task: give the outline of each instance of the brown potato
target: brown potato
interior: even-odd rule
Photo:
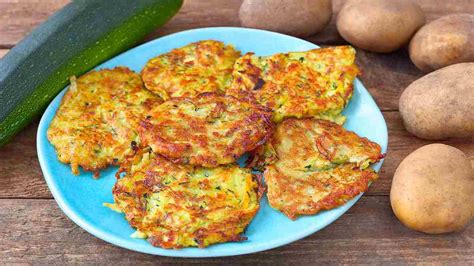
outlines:
[[[246,27],[264,29],[301,37],[306,37],[320,32],[330,21],[332,14],[332,4],[331,0],[294,0],[290,1],[284,0],[244,0],[239,11],[239,16],[242,26]]]
[[[463,229],[471,220],[474,214],[474,181],[473,170],[469,160],[463,152],[453,147],[442,144],[430,144],[417,149],[405,158],[398,167],[393,178],[390,196],[392,209],[399,220],[406,226],[412,229],[431,234],[447,233]]]
[[[368,51],[385,53],[394,51],[406,44],[417,30],[425,23],[425,17],[423,12],[418,5],[409,0],[396,0],[392,1],[380,0],[348,0],[344,5],[338,15],[337,22],[337,28],[341,36],[347,41],[353,45]]]
[[[409,49],[410,57],[414,64],[423,71],[428,72],[450,65],[463,62],[474,62],[474,15],[468,14],[454,14],[442,17],[424,26],[415,34],[410,43]]]
[[[443,68],[433,72],[415,81],[408,86],[400,97],[399,104],[399,109],[406,128],[409,132],[420,138],[427,139],[441,139],[474,136],[474,63],[460,63]]]

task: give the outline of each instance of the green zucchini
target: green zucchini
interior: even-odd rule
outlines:
[[[148,33],[167,22],[178,11],[182,4],[183,0],[76,0],[57,12],[25,38],[0,60],[0,146],[4,145],[17,133],[42,112],[47,105],[68,83],[68,78],[73,75],[81,75],[100,63],[133,46]]]

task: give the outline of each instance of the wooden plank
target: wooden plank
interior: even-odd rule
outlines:
[[[11,48],[38,25],[44,21],[53,13],[69,2],[68,0],[20,0],[22,1],[14,0],[0,0],[0,48]]]
[[[10,47],[16,44],[20,40],[29,32],[55,11],[59,9],[69,2],[68,0],[0,0],[0,38],[0,47]],[[187,0],[178,15],[170,21],[167,25],[150,35],[147,40],[171,33],[194,28],[218,26],[239,26],[238,11],[242,0],[228,0],[224,1],[218,0]],[[456,0],[444,1],[416,0],[425,12],[428,20],[429,21],[446,14],[463,12],[468,13],[474,13],[474,5],[472,0]],[[337,44],[345,42],[338,34],[335,25],[338,10],[342,7],[344,0],[334,0],[334,15],[331,22],[323,32],[308,39],[319,44]]]
[[[411,63],[407,50],[403,49],[393,53],[387,54],[376,54],[357,49],[356,62],[361,70],[361,74],[360,79],[376,101],[381,110],[388,111],[398,110],[398,104],[399,98],[404,89],[411,83],[424,74]]]
[[[388,263],[394,264],[409,263],[432,262],[443,264],[468,264],[474,262],[474,226],[472,225],[459,233],[434,236],[411,231],[400,224],[394,216],[391,210],[388,197],[364,197],[342,217],[326,228],[304,239],[288,245],[268,251],[244,256],[225,258],[209,258],[196,260],[180,258],[157,257],[130,251],[114,246],[96,238],[75,225],[59,209],[53,200],[0,200],[0,224],[5,225],[0,227],[0,262],[10,264],[22,263],[49,264],[99,264],[105,262],[109,264],[128,264],[138,261],[142,264],[162,264],[194,262],[224,264],[228,262],[278,264],[286,262],[298,265],[338,263],[356,264],[375,263],[379,264]]]
[[[383,112],[388,127],[389,137],[388,152],[380,172],[380,177],[369,189],[368,195],[389,195],[393,176],[397,167],[402,160],[413,151],[422,146],[432,143],[443,143],[457,148],[464,152],[471,160],[471,163],[474,163],[474,138],[457,139],[453,139],[441,141],[429,141],[420,139],[415,137],[406,131],[404,127],[402,118],[398,112]]]
[[[50,193],[45,183],[37,160],[35,139],[37,127],[37,122],[35,122],[17,136],[11,143],[0,149],[0,198],[51,198]],[[380,179],[373,184],[369,190],[368,195],[389,195],[392,177],[398,164],[412,151],[421,146],[431,143],[411,136],[404,128],[398,112],[383,112],[389,129],[389,144],[388,153],[380,174]],[[474,160],[474,141],[471,139],[452,139],[454,140],[440,141],[458,148],[463,151]],[[370,123],[370,121],[363,121],[363,123]]]
[[[240,24],[238,17],[238,10],[242,0],[227,0],[223,1],[219,0],[208,0],[204,1],[194,0],[185,0],[183,6],[176,16],[170,20],[167,24],[148,35],[145,41],[173,33],[191,29],[207,27],[230,26],[239,26]]]
[[[0,149],[0,198],[52,198],[48,188],[44,180],[42,172],[40,168],[36,151],[36,134],[38,123],[39,122],[35,121],[21,132],[8,144]]]

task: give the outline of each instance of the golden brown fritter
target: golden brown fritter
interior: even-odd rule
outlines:
[[[230,45],[226,45],[219,41],[207,40],[193,43],[180,48],[175,49],[152,59],[148,62],[142,71],[142,77],[146,87],[166,100],[172,97],[194,97],[201,93],[212,92],[224,94],[226,88],[230,85],[232,76],[232,71],[235,60],[240,56],[240,52],[236,50]]]
[[[286,168],[282,169],[275,165],[268,166],[264,173],[265,178],[268,189],[267,195],[270,205],[274,208],[282,212],[291,219],[295,219],[300,215],[310,215],[315,214],[323,210],[329,210],[344,204],[362,192],[367,190],[369,182],[377,179],[377,175],[374,171],[366,169],[362,170],[354,164],[342,164],[329,169],[318,171],[292,171]]]
[[[341,126],[330,121],[307,118],[303,119],[290,118],[277,125],[273,138],[265,146],[263,154],[265,165],[264,175],[268,188],[268,199],[271,206],[279,210],[292,219],[303,214],[314,214],[322,210],[331,209],[343,204],[360,193],[367,189],[369,182],[376,179],[377,175],[372,169],[368,168],[371,163],[375,163],[383,157],[380,146],[345,129]]]
[[[175,162],[211,167],[234,162],[245,152],[250,151],[263,144],[271,134],[273,126],[270,120],[271,112],[263,107],[242,101],[230,96],[207,93],[194,98],[172,98],[152,110],[146,120],[142,122],[138,130],[143,144],[151,147],[153,151]]]
[[[260,184],[251,173],[250,169],[242,168],[235,164],[231,164],[214,168],[207,168],[176,164],[154,153],[147,149],[140,151],[125,164],[121,166],[121,171],[126,175],[118,180],[113,189],[115,204],[108,204],[112,209],[124,213],[131,226],[137,230],[137,235],[147,239],[152,245],[167,248],[179,248],[193,246],[204,247],[216,243],[234,241],[241,241],[246,239],[242,234],[259,209],[259,202],[262,192]]]
[[[316,49],[303,52],[293,52],[262,57],[249,53],[238,59],[234,66],[232,86],[227,90],[227,94],[252,102],[256,102],[273,110],[273,121],[279,122],[288,117],[314,117],[329,120],[341,124],[346,120],[341,113],[352,96],[354,80],[359,71],[355,63],[355,50],[349,46],[336,47]]]
[[[366,168],[371,164],[379,160],[381,149],[379,145],[350,131],[348,131],[341,126],[329,121],[325,120],[307,118],[303,119],[290,118],[281,123],[276,126],[275,131],[270,141],[264,147],[265,156],[260,156],[260,160],[257,164],[262,166],[262,158],[265,164],[272,164],[278,161],[278,164],[297,170],[315,170],[328,169],[336,165],[344,163],[355,163],[357,167]]]
[[[132,148],[138,144],[137,133],[136,129],[140,120],[144,118],[153,106],[161,104],[162,100],[145,89],[139,75],[124,67],[89,72],[76,80],[72,77],[70,87],[64,96],[53,120],[50,125],[47,134],[49,140],[56,149],[60,161],[64,163],[70,163],[73,174],[79,174],[79,166],[88,171],[94,171],[98,177],[98,170],[111,165],[117,165],[124,161],[125,156],[131,152]]]

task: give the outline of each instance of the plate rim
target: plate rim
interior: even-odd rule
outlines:
[[[335,221],[348,211],[361,197],[365,193],[361,193],[357,196],[338,208],[341,211],[330,217],[324,225],[315,227],[308,227],[308,229],[299,231],[297,234],[292,234],[290,237],[282,238],[272,242],[258,245],[252,244],[249,249],[237,250],[231,253],[223,252],[218,252],[206,253],[206,249],[199,249],[202,253],[195,254],[181,253],[177,250],[150,246],[152,249],[142,250],[121,237],[103,231],[79,216],[64,200],[50,170],[47,166],[48,163],[46,157],[43,153],[43,148],[45,144],[44,132],[47,132],[48,127],[46,114],[50,113],[53,108],[52,103],[58,101],[58,98],[62,98],[68,86],[66,86],[49,104],[42,115],[37,131],[36,140],[37,155],[44,178],[50,191],[58,205],[67,217],[84,230],[96,237],[106,242],[126,249],[148,254],[171,257],[186,257],[190,258],[207,257],[218,257],[242,255],[273,249],[297,241],[321,230]],[[134,52],[135,49],[142,49],[164,39],[173,38],[177,36],[198,32],[221,31],[243,31],[270,34],[292,39],[312,45],[316,48],[320,48],[319,46],[308,41],[284,34],[264,30],[236,27],[206,27],[187,30],[178,32],[160,37],[137,46],[113,57],[105,61],[93,68],[94,69],[99,68],[110,60],[122,55]],[[360,80],[357,77],[354,82],[363,88],[367,93],[370,99],[382,115],[382,120],[385,126],[383,129],[385,143],[379,143],[383,148],[386,147],[385,154],[388,147],[388,131],[386,122],[382,112],[370,93]],[[384,162],[384,158],[378,164],[380,168]],[[267,200],[265,195],[261,200]]]

